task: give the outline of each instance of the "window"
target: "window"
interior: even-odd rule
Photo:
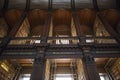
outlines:
[[[106,73],[99,73],[100,77],[101,80],[109,80],[109,79]]]
[[[40,43],[42,41],[40,40],[32,40],[31,39],[30,44],[36,43]],[[31,36],[34,37],[41,37],[39,36]]]
[[[23,80],[30,80],[30,78],[28,77],[24,77]]]
[[[63,39],[57,39],[56,42],[56,44],[69,44],[69,40]],[[69,37],[66,35],[58,35],[60,36],[56,36],[59,37]]]
[[[56,77],[56,79],[54,80],[72,80],[72,78],[70,77]]]
[[[55,74],[54,80],[73,80],[72,74]]]
[[[101,80],[105,80],[104,76],[100,76],[100,78]]]
[[[30,80],[30,75],[32,74],[21,74],[19,80]]]

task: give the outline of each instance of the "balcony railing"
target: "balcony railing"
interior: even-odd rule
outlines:
[[[75,36],[77,37],[48,37],[46,38],[46,42],[43,43],[56,44],[56,45],[69,44],[79,44],[77,43],[82,44],[116,44],[117,43],[114,38],[114,37],[109,36],[107,37],[86,37],[80,36],[82,37]],[[36,44],[40,44],[43,42],[40,42],[44,39],[41,37],[12,37],[8,45],[31,45]],[[0,38],[0,44],[2,42],[3,38]]]

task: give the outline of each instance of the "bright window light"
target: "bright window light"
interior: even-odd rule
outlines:
[[[87,43],[93,43],[95,41],[91,39],[87,39],[86,42]]]
[[[73,80],[72,74],[55,74],[55,80]]]
[[[72,78],[70,77],[56,77],[56,79],[54,80],[72,80]]]
[[[22,79],[24,80],[30,80],[30,78],[29,77],[25,77],[25,78]]]
[[[41,40],[35,40],[35,43],[40,43]]]
[[[56,40],[56,44],[69,44],[69,40],[63,39],[58,40],[60,39]],[[59,35],[56,37],[68,37],[68,35]]]
[[[69,40],[56,40],[56,44],[69,44]]]
[[[100,78],[101,80],[105,80],[106,79],[102,76],[100,76]]]

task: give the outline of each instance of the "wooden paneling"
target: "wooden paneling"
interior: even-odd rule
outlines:
[[[88,9],[82,9],[84,10],[80,10],[77,12],[79,19],[80,26],[79,26],[82,32],[80,32],[84,35],[93,35],[93,27],[95,20],[96,16],[96,12],[94,10]]]
[[[7,25],[3,19],[1,17],[0,19],[0,37],[3,37],[7,35],[8,29]]]
[[[53,14],[53,22],[55,26],[58,25],[63,24],[70,25],[71,21],[71,13],[69,11],[62,9],[58,9],[60,10],[56,10]]]
[[[52,34],[57,35],[70,35],[71,31],[70,32],[71,28],[71,15],[70,11],[69,11],[62,9],[60,9],[53,12],[53,25],[54,33]]]
[[[44,25],[47,13],[45,11],[39,10],[31,10],[33,11],[29,11],[28,18],[28,19],[32,28],[32,26]]]
[[[47,17],[47,13],[45,11],[39,10],[34,10],[30,11],[28,15],[28,19],[30,24],[31,30],[31,35],[38,36],[42,34],[43,29],[45,22],[45,21]]]
[[[102,14],[108,22],[112,27],[117,27],[118,24],[120,20],[120,12],[116,10],[112,9],[108,9],[110,10],[103,10],[105,11],[101,12]]]
[[[78,12],[79,20],[81,25],[86,25],[92,27],[93,26],[96,15],[96,12],[93,10],[88,9],[84,9],[79,11]]]
[[[7,22],[10,26],[12,28],[19,22],[21,15],[23,11],[21,10],[15,9],[11,9],[13,10],[8,10],[5,15]]]

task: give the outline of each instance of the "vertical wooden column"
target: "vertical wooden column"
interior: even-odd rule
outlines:
[[[44,55],[44,51],[40,51],[40,53],[37,53],[37,55],[35,59],[34,60],[33,68],[30,80],[44,80],[45,79],[45,75],[46,61]]]
[[[85,74],[86,80],[100,80],[99,73],[97,71],[96,65],[94,59],[94,58],[90,53],[90,51],[89,53],[87,49],[84,53],[84,57],[82,59],[83,66]]]

